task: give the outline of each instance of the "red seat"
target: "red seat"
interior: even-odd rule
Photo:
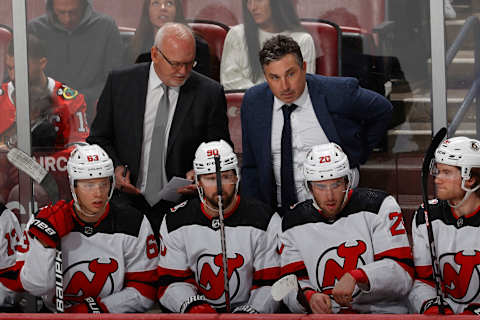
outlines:
[[[228,26],[232,26],[238,24],[242,16],[242,5],[241,1],[223,0],[183,0],[184,15],[188,19],[194,20],[203,19],[220,22]]]
[[[242,132],[241,123],[240,110],[244,94],[244,91],[233,91],[226,93],[227,107],[227,112],[229,123],[229,130],[232,142],[234,143],[234,150],[238,155],[242,153]]]
[[[0,76],[3,83],[5,71],[5,65],[4,63],[7,52],[8,44],[12,36],[12,34],[8,27],[1,25],[0,26]]]
[[[219,81],[220,77],[220,63],[223,51],[223,47],[225,38],[229,29],[229,27],[220,23],[215,22],[207,20],[195,20],[188,23],[196,34],[202,38],[208,43],[210,52],[211,64],[210,63],[212,79]]]
[[[341,30],[336,24],[325,20],[315,20],[302,20],[301,23],[304,28],[311,34],[314,40],[316,52],[323,52],[322,56],[316,58],[316,73],[327,76],[336,76],[341,75]]]

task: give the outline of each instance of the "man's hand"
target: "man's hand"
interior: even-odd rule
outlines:
[[[45,247],[54,248],[58,245],[62,237],[70,233],[74,226],[72,210],[69,204],[63,200],[54,205],[42,209],[29,227],[29,232],[32,236],[37,238]]]
[[[193,195],[196,191],[196,184],[194,183],[193,182],[195,178],[194,174],[195,174],[193,169],[186,173],[186,179],[191,180],[193,184],[183,187],[177,189],[177,193],[179,193],[183,195]]]
[[[317,313],[321,314],[332,313],[331,302],[330,298],[328,295],[321,293],[317,292],[310,296],[309,304],[311,308],[313,313]]]
[[[130,171],[123,166],[122,165],[115,168],[115,172],[116,188],[123,192],[133,194],[140,194],[140,190],[130,183]]]
[[[334,299],[338,304],[342,306],[346,306],[350,307],[353,299],[352,295],[355,288],[356,282],[355,278],[349,273],[347,271],[337,283],[333,289],[332,294]]]

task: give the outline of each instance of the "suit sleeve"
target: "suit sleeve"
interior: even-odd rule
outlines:
[[[211,106],[208,106],[209,111],[210,109],[208,120],[208,130],[206,138],[205,136],[206,141],[211,141],[223,139],[232,146],[233,146],[230,136],[228,124],[227,109],[226,99],[225,94],[223,87],[219,86],[215,86],[215,92],[207,92],[201,94],[211,94],[213,100]]]
[[[355,118],[360,121],[365,131],[362,138],[365,142],[368,149],[368,154],[372,151],[374,147],[377,147],[386,133],[391,119],[393,107],[389,101],[386,98],[379,94],[370,90],[359,87],[358,82],[356,80],[349,83],[353,90],[350,105],[350,109]]]
[[[159,280],[159,286],[158,295],[159,303],[170,311],[178,313],[181,309],[182,303],[190,297],[197,295],[197,288],[193,273],[188,264],[188,258],[185,249],[182,237],[169,233],[167,229],[165,215],[160,228],[160,256],[158,268]]]
[[[247,91],[243,99],[241,107],[241,116],[242,138],[242,163],[241,178],[242,176],[241,185],[242,185],[241,190],[243,196],[258,198],[259,192],[260,194],[258,175],[258,169],[257,164],[252,146],[251,145],[256,142],[252,140],[251,133],[249,127],[249,119],[251,116],[249,109],[250,105],[249,100],[250,100],[249,91]]]
[[[413,219],[412,224],[413,254],[415,269],[415,278],[413,286],[408,297],[409,302],[411,307],[415,313],[419,313],[424,302],[436,297],[435,285],[434,283],[432,262],[430,257],[429,244],[427,236],[427,232],[425,224],[417,225],[417,215],[425,213],[421,207],[416,213]]]
[[[93,144],[97,144],[103,148],[106,151],[113,162],[115,167],[121,164],[114,146],[113,115],[113,108],[114,108],[112,99],[113,95],[113,76],[111,72],[107,79],[106,84],[99,99],[97,106],[97,113],[90,129],[90,134],[87,140],[88,143]]]
[[[360,267],[367,275],[370,285],[368,292],[372,292],[381,299],[388,297],[393,297],[406,296],[411,288],[413,275],[413,266],[412,255],[402,217],[400,208],[395,200],[392,196],[388,196],[383,202],[375,219],[372,226],[372,239],[374,251],[374,262]]]
[[[291,274],[295,274],[298,280],[301,290],[310,289],[316,290],[316,287],[311,283],[306,266],[303,259],[300,251],[295,245],[295,241],[293,235],[294,229],[290,229],[282,232],[280,235],[280,239],[282,244],[280,257],[281,267],[281,277]],[[295,292],[292,292],[286,296],[283,301],[285,303],[292,313],[305,313],[306,311],[297,299]]]
[[[277,239],[276,235],[267,229],[267,231],[262,231],[257,241],[254,253],[254,262],[253,264],[254,268],[253,281],[249,303],[253,308],[261,313],[274,313],[278,307],[278,302],[274,301],[271,292],[271,287],[276,280],[278,280],[280,272],[280,260],[277,251]],[[273,218],[269,224],[273,224],[272,228],[274,228],[276,224],[276,218]]]
[[[120,291],[106,297],[101,298],[101,300],[107,308],[110,313],[118,313],[144,312],[151,308],[154,303],[156,295],[156,286],[157,276],[156,269],[158,262],[158,249],[150,224],[144,216],[138,237],[130,237],[125,240],[125,254],[126,272],[124,280],[124,288]]]

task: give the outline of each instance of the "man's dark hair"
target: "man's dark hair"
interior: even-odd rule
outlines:
[[[277,61],[281,59],[288,54],[293,54],[295,57],[300,67],[302,67],[303,63],[303,58],[300,47],[297,42],[290,37],[282,35],[278,35],[270,39],[265,42],[263,47],[259,53],[259,58],[262,68],[272,62]]]
[[[27,34],[27,44],[28,58],[31,59],[39,59],[45,57],[46,57],[46,47],[43,41],[41,40],[37,37],[32,34]],[[7,50],[7,54],[10,56],[14,56],[14,49],[13,38],[12,38],[9,43]]]

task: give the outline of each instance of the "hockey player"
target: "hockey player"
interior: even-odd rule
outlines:
[[[436,257],[439,263],[439,269],[442,281],[441,288],[444,298],[444,314],[480,314],[480,178],[480,141],[464,137],[456,137],[443,141],[435,152],[435,161],[431,167],[431,173],[434,177],[434,182],[436,187],[437,199],[430,201],[429,221],[433,232]],[[417,211],[412,224],[413,248],[416,277],[409,299],[414,311],[426,314],[438,314],[439,310],[434,283],[433,272],[423,205]]]
[[[310,150],[304,163],[304,183],[314,198],[297,204],[283,217],[281,239],[284,247],[281,256],[281,275],[295,274],[308,303],[314,313],[358,312],[363,313],[405,313],[408,309],[403,302],[411,286],[413,273],[412,256],[403,222],[400,208],[394,198],[382,191],[370,189],[351,189],[353,178],[347,156],[336,143],[316,145]],[[304,312],[305,308],[291,295],[283,299],[292,312]]]
[[[43,208],[29,226],[30,248],[26,255],[25,262],[20,274],[21,286],[32,295],[43,296],[46,307],[53,311],[59,300],[55,300],[59,276],[55,272],[59,261],[55,248],[62,248],[61,260],[63,267],[63,295],[65,312],[96,313],[109,312],[113,313],[144,312],[152,306],[155,301],[158,258],[158,248],[148,220],[139,212],[133,212],[108,204],[114,187],[114,171],[112,162],[104,150],[96,145],[77,146],[72,152],[68,161],[67,168],[73,198],[71,202],[60,201],[53,206]]]
[[[84,142],[89,133],[89,129],[86,120],[86,104],[83,95],[63,84],[45,75],[44,70],[47,64],[46,49],[44,45],[39,39],[32,35],[28,35],[28,54],[29,76],[31,119],[37,113],[36,117],[41,117],[46,116],[55,128],[56,133],[55,147],[62,149],[68,144],[76,142]],[[16,132],[15,123],[16,119],[15,98],[15,70],[13,46],[13,41],[10,41],[5,61],[10,81],[2,84],[0,88],[0,111],[3,115],[0,119],[0,134],[4,144],[15,143]]]
[[[271,286],[279,277],[279,262],[274,238],[266,233],[272,214],[268,206],[254,200],[242,198],[237,194],[240,180],[237,158],[231,147],[225,141],[221,140],[201,144],[197,150],[193,164],[199,199],[188,200],[174,207],[164,218],[160,227],[159,292],[159,301],[162,306],[172,312],[193,313],[205,313],[224,312],[226,308],[223,271],[219,213],[214,156],[218,154],[220,158],[224,220],[231,310],[236,313],[273,313],[278,306],[270,294]]]
[[[0,303],[0,312],[7,312],[14,311],[15,297],[15,281],[14,272],[16,261],[16,249],[19,244],[22,237],[22,232],[17,218],[13,212],[0,203],[0,234],[2,237],[0,240]]]

